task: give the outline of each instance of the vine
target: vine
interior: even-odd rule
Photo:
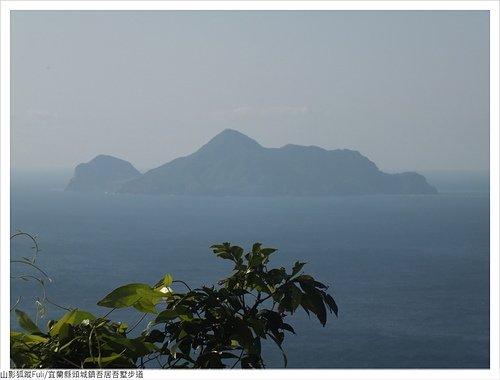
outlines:
[[[326,292],[328,287],[302,271],[305,263],[297,261],[289,272],[283,267],[270,269],[268,265],[271,256],[277,249],[263,247],[256,242],[246,254],[241,247],[225,243],[210,247],[218,258],[232,261],[234,265],[232,273],[215,285],[192,288],[182,280],[174,280],[169,273],[154,284],[133,283],[116,288],[96,304],[111,309],[105,316],[97,317],[86,311],[71,309],[57,321],[49,321],[45,332],[38,327],[38,318],[34,323],[26,313],[13,307],[20,325],[25,332],[11,331],[11,358],[17,368],[146,368],[150,362],[163,368],[266,368],[261,348],[262,339],[270,339],[282,353],[284,366],[287,367],[287,357],[283,345],[286,334],[295,334],[294,328],[285,321],[300,308],[308,314],[314,314],[322,325],[326,325],[328,312],[338,315],[338,308],[332,296]],[[111,313],[118,308],[133,308],[143,314],[130,330],[128,325],[108,319]],[[35,244],[34,257],[11,261],[34,266],[38,249],[36,238],[26,233],[19,232],[14,236],[27,235]],[[148,315],[153,317],[144,331],[134,338],[129,336]],[[43,289],[48,278],[45,272],[38,270],[43,278],[39,280]],[[184,292],[175,290],[176,284],[180,284],[188,290]],[[44,290],[42,300],[49,301]],[[33,276],[17,278],[33,280]]]

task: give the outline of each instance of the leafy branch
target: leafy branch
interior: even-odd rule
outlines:
[[[84,311],[72,310],[57,321],[49,321],[48,332],[44,333],[23,313],[16,310],[20,325],[28,334],[11,332],[11,350],[16,366],[28,368],[53,368],[66,365],[70,362],[82,368],[94,368],[143,367],[151,361],[165,368],[265,368],[261,345],[263,339],[274,342],[283,355],[284,367],[288,366],[283,344],[287,333],[295,334],[294,328],[285,321],[300,308],[308,314],[313,314],[324,327],[329,313],[338,316],[338,307],[332,296],[327,293],[328,287],[302,271],[305,263],[297,261],[288,272],[284,267],[269,269],[268,264],[271,256],[277,249],[263,248],[260,243],[255,243],[247,254],[241,247],[223,243],[211,247],[217,257],[231,261],[234,265],[231,274],[216,285],[193,288],[168,274],[153,285],[134,283],[122,286],[114,290],[98,302],[99,306],[112,308],[104,318],[98,318]],[[128,325],[110,321],[107,317],[116,308],[133,308],[144,314],[129,331]],[[127,337],[147,315],[155,315],[147,328],[136,338]],[[173,288],[177,283],[182,284],[186,292],[176,292]]]

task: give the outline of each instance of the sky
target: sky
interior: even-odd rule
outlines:
[[[232,128],[244,133],[266,147],[278,147],[288,144],[315,145],[328,149],[346,148],[358,150],[385,171],[440,170],[489,170],[489,12],[482,11],[12,11],[11,16],[11,168],[41,170],[71,168],[100,154],[109,154],[129,161],[140,170],[151,169],[180,156],[191,154],[223,129]]]

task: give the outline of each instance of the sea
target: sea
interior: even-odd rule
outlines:
[[[339,307],[338,318],[331,314],[325,327],[300,309],[288,318],[296,333],[286,335],[284,347],[290,368],[489,368],[490,342],[489,298],[490,218],[489,178],[487,172],[441,172],[423,173],[440,192],[436,195],[397,195],[306,197],[235,197],[161,196],[75,193],[62,191],[71,176],[70,172],[40,173],[13,172],[11,176],[11,234],[18,229],[36,236],[40,249],[36,262],[53,280],[46,285],[47,297],[59,305],[87,310],[100,317],[110,310],[96,306],[96,302],[118,286],[130,283],[155,283],[167,273],[194,286],[211,285],[231,273],[231,263],[217,258],[210,249],[211,244],[227,242],[249,249],[254,242],[278,249],[269,264],[291,268],[296,261],[307,261],[303,270],[328,286]],[[11,279],[11,304],[35,317],[35,300],[43,293],[37,282]],[[27,238],[19,237],[11,241],[11,260],[34,254]],[[280,351],[271,344],[264,344],[264,357],[267,368],[282,368],[284,364]],[[108,317],[133,325],[142,315],[137,312],[118,309]],[[49,319],[58,319],[65,311],[48,303],[46,315],[37,321],[43,328]],[[12,263],[12,275],[32,273],[24,264]],[[18,329],[16,318],[12,312],[11,327]]]

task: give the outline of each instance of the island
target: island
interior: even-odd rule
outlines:
[[[125,182],[141,176],[140,172],[134,168],[132,164],[127,161],[107,155],[99,155],[87,163],[81,163],[75,168],[73,176],[65,189],[66,191],[89,192],[107,192],[112,193],[118,191]]]
[[[391,174],[380,171],[374,163],[357,151],[346,149],[327,150],[316,146],[304,146],[288,144],[280,148],[267,148],[240,132],[226,128],[198,150],[190,155],[178,158],[140,175],[136,173],[126,172],[131,178],[125,178],[122,171],[118,179],[111,177],[112,172],[93,166],[92,170],[103,174],[102,178],[106,188],[119,193],[144,194],[194,195],[235,196],[315,196],[338,195],[389,194],[434,194],[438,191],[426,181],[425,177],[415,172]],[[80,176],[80,182],[68,185],[68,190],[96,189],[96,185],[85,186],[84,178]],[[105,179],[107,173],[109,178]]]

